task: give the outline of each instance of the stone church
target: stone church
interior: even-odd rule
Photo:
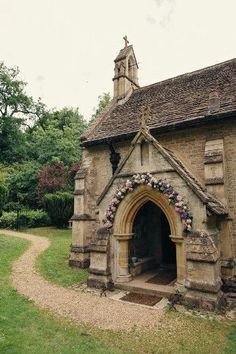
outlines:
[[[212,309],[221,304],[227,284],[235,285],[236,224],[236,59],[231,60],[143,87],[139,87],[138,74],[138,65],[134,50],[125,37],[125,44],[114,61],[114,96],[110,103],[82,137],[83,153],[81,167],[75,178],[74,214],[72,218],[72,239],[70,265],[89,270],[88,287],[115,287],[123,289],[165,296],[178,292],[186,303]]]

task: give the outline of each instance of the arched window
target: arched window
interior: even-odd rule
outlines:
[[[133,57],[129,57],[128,62],[128,75],[131,80],[134,80],[134,68],[135,64],[134,63]]]

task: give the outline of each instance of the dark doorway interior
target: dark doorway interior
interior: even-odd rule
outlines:
[[[141,207],[136,216],[133,225],[133,231],[134,235],[129,246],[129,262],[132,275],[137,275],[153,268],[170,270],[176,274],[176,254],[175,245],[171,240],[169,236],[170,234],[170,227],[167,218],[160,208],[156,206],[153,202],[147,202]]]

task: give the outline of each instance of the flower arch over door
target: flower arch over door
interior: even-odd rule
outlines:
[[[149,173],[139,174],[134,175],[123,184],[115,193],[111,202],[106,211],[105,216],[103,223],[106,228],[111,228],[113,225],[116,213],[119,206],[122,201],[128,194],[133,192],[138,186],[147,186],[158,192],[163,194],[163,195],[169,203],[169,204],[173,206],[175,210],[179,215],[182,222],[183,229],[186,231],[190,231],[192,228],[192,215],[189,209],[188,204],[184,199],[182,195],[176,191],[174,189],[168,181],[164,179],[157,179]]]

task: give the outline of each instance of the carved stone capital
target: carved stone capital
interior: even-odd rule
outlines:
[[[168,236],[170,237],[173,242],[177,244],[178,243],[183,243],[184,241],[184,240],[183,236],[173,235]]]
[[[126,234],[113,234],[113,235],[117,240],[122,241],[127,241],[131,239],[132,239],[132,238],[134,234],[132,233],[128,233]]]

